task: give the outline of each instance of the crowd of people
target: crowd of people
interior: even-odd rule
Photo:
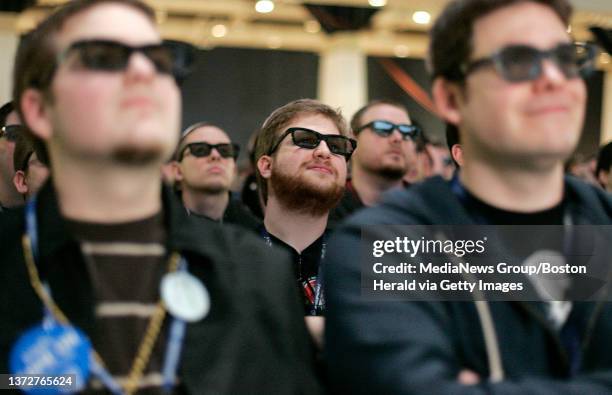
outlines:
[[[597,300],[534,301],[374,300],[364,297],[362,232],[388,225],[556,225],[567,230],[578,225],[612,225],[612,142],[601,149],[595,166],[574,171],[587,182],[567,174],[565,164],[576,148],[584,120],[587,90],[582,75],[594,66],[593,46],[573,41],[566,30],[573,10],[567,0],[453,0],[444,8],[430,32],[429,64],[433,101],[446,126],[446,146],[430,139],[401,103],[381,98],[368,103],[347,120],[339,110],[314,99],[295,99],[263,117],[249,154],[256,184],[235,192],[239,147],[221,126],[201,121],[180,132],[181,99],[179,90],[195,50],[190,44],[162,40],[151,8],[139,0],[74,0],[59,7],[21,41],[15,58],[13,99],[0,110],[0,374],[75,377],[71,390],[88,393],[299,394],[612,394],[612,308],[606,292]]]

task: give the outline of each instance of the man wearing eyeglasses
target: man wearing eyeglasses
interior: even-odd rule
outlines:
[[[228,135],[221,128],[206,122],[200,122],[188,127],[182,134],[175,156],[175,179],[178,185],[184,206],[190,214],[207,219],[223,223],[233,223],[255,231],[259,228],[260,222],[237,200],[231,198],[230,188],[236,175],[236,163],[239,153],[239,146],[231,141]]]
[[[257,174],[265,203],[263,237],[268,245],[281,247],[292,253],[299,290],[302,290],[306,321],[315,340],[321,346],[325,303],[319,278],[320,265],[328,251],[328,236],[326,231],[329,212],[337,203],[343,194],[347,172],[347,163],[356,146],[356,142],[347,137],[348,129],[345,120],[339,112],[315,100],[301,99],[287,104],[277,109],[265,120],[258,136],[255,150],[256,154]]]
[[[12,179],[14,174],[13,159],[13,154],[15,147],[15,141],[21,129],[21,123],[18,115],[14,108],[13,102],[9,102],[0,107],[0,213],[4,208],[21,206],[23,204],[23,200],[13,184]]]
[[[406,394],[611,394],[612,386],[611,337],[612,311],[606,290],[594,301],[553,300],[536,287],[537,277],[519,276],[522,286],[536,288],[534,298],[527,301],[508,297],[494,303],[469,291],[463,301],[452,298],[458,294],[404,292],[417,298],[387,301],[367,299],[361,262],[369,257],[360,253],[361,232],[384,232],[371,225],[399,224],[420,225],[406,230],[412,241],[426,225],[474,225],[472,229],[490,229],[482,225],[552,225],[573,238],[587,230],[574,231],[576,225],[611,225],[612,201],[603,191],[563,175],[563,163],[577,145],[584,118],[586,90],[581,74],[592,63],[593,53],[587,45],[572,43],[567,31],[572,9],[566,0],[454,0],[446,6],[431,30],[429,61],[433,78],[433,98],[444,120],[458,127],[464,161],[458,176],[449,182],[437,176],[409,189],[391,192],[376,208],[366,209],[351,219],[336,233],[324,271],[327,301],[326,345],[331,381],[340,392],[356,394],[381,393]],[[542,244],[539,235],[534,235],[535,249],[545,248],[549,257],[556,254],[573,265],[578,259],[563,236]],[[580,287],[580,277],[564,278],[569,287]],[[418,251],[411,262],[418,266],[424,255]],[[433,263],[438,270],[444,269],[439,259]],[[439,232],[427,240],[441,240]],[[461,278],[471,285],[469,273]],[[410,282],[418,272],[404,277]],[[597,227],[597,234],[605,231],[605,227]],[[531,240],[523,240],[520,249]]]
[[[351,120],[350,125],[358,143],[358,147],[352,157],[350,179],[347,183],[346,192],[338,206],[332,211],[331,218],[335,221],[341,220],[360,208],[371,206],[378,202],[385,191],[402,185],[402,179],[408,170],[416,167],[416,147],[415,142],[421,132],[417,125],[413,125],[406,108],[400,103],[388,100],[374,100],[357,111]]]
[[[194,50],[189,44],[162,41],[156,27],[154,10],[139,0],[75,0],[65,4],[47,18],[19,45],[15,68],[14,95],[21,117],[35,136],[44,141],[51,163],[52,177],[25,209],[7,213],[0,228],[0,372],[44,374],[48,390],[63,392],[69,384],[67,374],[73,374],[71,391],[123,394],[144,393],[231,394],[320,393],[313,371],[313,357],[287,255],[266,248],[257,237],[239,229],[206,224],[189,217],[172,192],[162,186],[159,168],[174,152],[179,134],[181,101],[178,84],[186,75]]]

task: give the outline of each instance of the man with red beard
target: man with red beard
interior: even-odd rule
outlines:
[[[421,133],[420,127],[413,124],[405,107],[400,103],[384,99],[371,101],[356,112],[351,120],[350,125],[359,145],[352,159],[352,170],[351,179],[347,182],[346,191],[339,205],[332,211],[331,220],[335,222],[341,220],[360,208],[371,206],[378,202],[385,191],[402,185],[402,179],[408,170],[416,167],[416,148],[415,141]]]
[[[344,119],[339,112],[315,100],[303,99],[289,103],[273,112],[264,122],[256,143],[257,173],[266,206],[262,233],[269,246],[279,246],[288,250],[294,258],[296,273],[299,286],[303,290],[306,322],[315,340],[319,341],[322,333],[324,304],[318,275],[320,263],[326,255],[326,231],[329,212],[338,203],[344,191],[347,172],[347,163],[357,143],[348,137],[348,128]]]

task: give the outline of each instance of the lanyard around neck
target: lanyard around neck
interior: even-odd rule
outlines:
[[[138,384],[149,361],[155,344],[160,332],[166,313],[166,309],[163,301],[159,299],[154,313],[150,320],[145,333],[133,362],[127,382],[123,387],[110,375],[98,353],[92,349],[91,361],[92,365],[92,371],[108,389],[116,395],[128,395],[133,393],[137,390]],[[44,305],[49,319],[54,319],[62,325],[71,326],[70,321],[54,301],[47,287],[41,282],[35,262],[39,259],[38,239],[36,211],[36,196],[26,204],[26,232],[22,240],[25,260],[32,287]],[[164,387],[169,389],[175,381],[176,373],[178,368],[184,335],[186,330],[186,322],[175,317],[172,322],[168,339],[163,367]],[[174,272],[178,270],[187,271],[187,264],[180,254],[173,252],[170,256],[168,262],[168,272]]]

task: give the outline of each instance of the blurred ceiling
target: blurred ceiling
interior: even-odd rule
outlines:
[[[369,55],[378,56],[413,57],[423,57],[427,47],[427,33],[434,19],[449,0],[273,0],[273,11],[265,13],[256,12],[256,0],[145,0],[155,8],[162,34],[167,38],[189,41],[203,48],[210,48],[218,46],[229,47],[264,48],[320,52],[333,47],[339,42],[356,46]],[[571,27],[572,34],[578,41],[596,41],[595,37],[589,28],[597,27],[612,31],[612,0],[574,0],[575,12]],[[10,25],[20,33],[29,30],[55,6],[68,0],[0,0],[0,27]],[[603,53],[600,58],[600,64],[603,68],[612,70],[612,62],[609,54]],[[432,19],[428,22],[424,12],[428,13]],[[270,6],[271,0],[266,4],[259,4],[260,7]],[[385,4],[380,8],[371,4]],[[420,24],[417,15],[424,19]]]

